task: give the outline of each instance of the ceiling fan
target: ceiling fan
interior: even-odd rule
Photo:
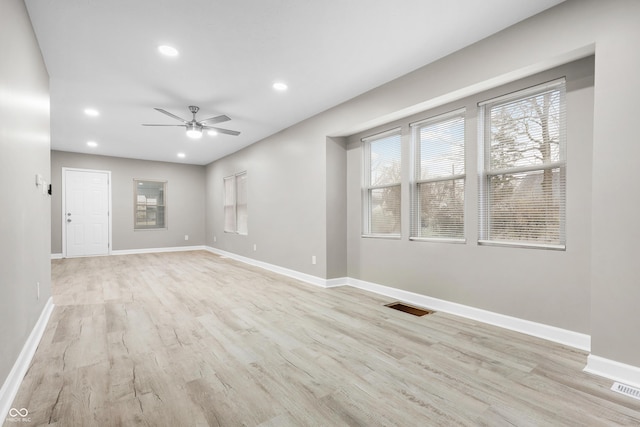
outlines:
[[[199,106],[190,106],[188,107],[193,116],[192,120],[186,120],[171,113],[163,109],[157,108],[153,108],[157,111],[182,122],[183,124],[179,125],[161,124],[143,124],[143,126],[178,126],[185,127],[187,136],[196,139],[202,137],[203,130],[211,130],[220,133],[236,136],[240,134],[240,132],[211,126],[211,125],[231,120],[227,115],[221,115],[201,120],[196,120],[196,114],[199,110]]]

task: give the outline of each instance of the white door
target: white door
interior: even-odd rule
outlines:
[[[64,183],[65,201],[63,209],[64,239],[65,239],[66,257],[105,255],[109,254],[109,172],[99,171],[64,170]]]

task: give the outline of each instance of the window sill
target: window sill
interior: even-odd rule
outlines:
[[[401,239],[401,235],[393,234],[385,235],[387,234],[362,234],[361,237],[364,238],[373,238],[384,239],[395,240],[399,240]]]
[[[430,238],[414,237],[410,237],[409,240],[412,241],[424,242],[441,243],[464,244],[466,244],[466,239],[446,238]]]
[[[541,249],[561,251],[566,251],[566,245],[543,244],[539,244],[523,242],[494,241],[479,240],[477,245],[488,246],[513,247],[514,248],[537,249]]]

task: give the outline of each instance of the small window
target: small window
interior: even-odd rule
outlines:
[[[413,136],[414,171],[411,189],[412,203],[411,240],[432,239],[441,239],[459,241],[464,241],[464,204],[465,182],[465,123],[464,110],[460,110],[412,124]]]
[[[565,153],[565,83],[563,79],[492,100],[480,104],[483,124],[483,164],[480,207],[480,243],[492,243],[564,249],[565,245],[566,160]]]
[[[401,133],[399,128],[384,133],[363,139],[364,166],[363,199],[364,235],[375,237],[399,237],[401,233],[401,175],[402,171],[401,156]]]
[[[235,233],[244,235],[248,234],[248,215],[247,192],[247,175],[245,171],[240,173],[224,178],[224,231],[230,233]]]
[[[166,191],[167,181],[155,181],[134,179],[134,204],[135,208],[134,217],[134,230],[161,229],[167,229],[166,218]]]

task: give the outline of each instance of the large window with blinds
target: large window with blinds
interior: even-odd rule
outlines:
[[[480,103],[481,122],[484,128],[482,132],[482,158],[480,198],[480,243],[501,244],[559,249],[565,249],[566,158],[565,103],[565,81],[563,79]]]
[[[401,233],[401,177],[402,173],[401,152],[401,134],[400,129],[394,129],[386,132],[362,139],[364,158],[364,176],[362,192],[363,196],[363,206],[364,226],[363,235],[373,237],[399,237]]]
[[[246,235],[248,232],[247,185],[247,175],[245,171],[237,174],[230,176],[224,178],[224,232],[242,234]]]
[[[411,230],[410,239],[415,240],[427,240],[436,239],[441,240],[464,241],[465,236],[464,231],[465,159],[465,111],[463,109],[411,124],[412,132],[412,149],[414,164],[411,188]]]

